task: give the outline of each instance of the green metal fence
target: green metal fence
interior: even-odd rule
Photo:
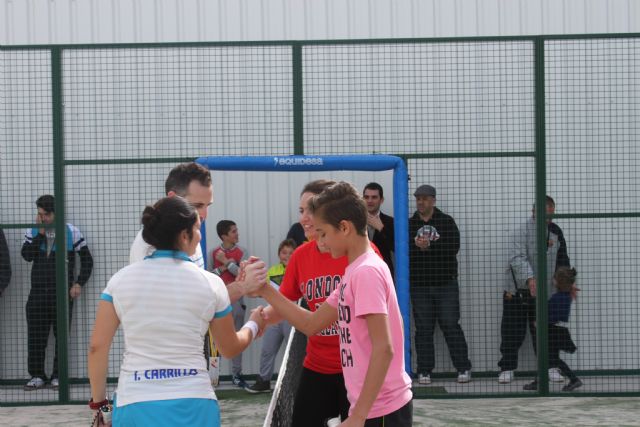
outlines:
[[[569,394],[548,378],[547,309],[547,259],[547,248],[540,244],[536,256],[538,266],[538,358],[528,337],[520,349],[514,380],[498,384],[504,288],[513,236],[531,216],[534,203],[537,242],[548,241],[544,195],[552,195],[557,203],[553,220],[564,232],[571,264],[578,270],[578,285],[582,290],[572,306],[569,328],[579,351],[560,355],[584,382],[577,395],[639,393],[640,387],[638,364],[640,291],[636,287],[640,206],[639,189],[640,35],[618,35],[448,39],[118,45],[0,46],[0,226],[7,238],[10,260],[0,259],[0,264],[11,266],[12,278],[0,301],[0,402],[16,404],[86,400],[86,350],[95,313],[95,301],[111,275],[126,264],[142,207],[162,195],[165,175],[174,164],[204,155],[393,154],[406,158],[411,176],[410,213],[416,210],[412,192],[423,183],[437,188],[437,207],[454,218],[461,234],[458,268],[460,323],[473,367],[471,383],[459,383],[440,326],[435,332],[435,361],[429,385],[414,384],[415,396],[458,397]],[[58,327],[60,389],[22,390],[28,380],[26,303],[29,297],[32,265],[20,257],[26,229],[37,228],[35,200],[44,193],[56,196],[55,234],[64,236],[67,222],[80,228],[94,257],[93,273],[74,305],[70,328]],[[58,308],[68,304],[65,255],[57,252],[55,272]],[[119,335],[112,351],[110,376],[116,377],[124,343]],[[522,389],[541,371],[538,392]],[[265,219],[267,225],[283,221],[277,210]],[[67,324],[66,310],[57,310],[57,324]],[[45,365],[49,376],[52,368],[51,341]],[[247,185],[242,190],[248,200],[254,197]],[[427,351],[417,339],[416,352]],[[297,194],[299,181],[290,190]]]

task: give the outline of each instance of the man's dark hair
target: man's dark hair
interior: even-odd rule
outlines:
[[[230,220],[222,220],[217,223],[216,228],[217,233],[221,240],[222,236],[227,234],[231,230],[232,226],[236,226],[236,223]]]
[[[547,195],[546,196],[546,204],[549,205],[553,205],[551,206],[555,207],[555,202],[553,198],[551,196]]]
[[[330,186],[335,184],[335,181],[323,179],[318,179],[320,180],[315,180],[307,183],[304,187],[300,194],[301,195],[305,193],[311,193],[317,195],[323,191]]]
[[[141,221],[143,225],[142,236],[144,241],[158,249],[167,250],[177,250],[177,240],[180,233],[185,229],[191,239],[193,236],[193,226],[197,221],[198,215],[195,209],[186,200],[179,196],[175,197],[166,197],[161,199],[152,206],[148,206],[144,209]]]
[[[309,206],[312,213],[323,221],[337,229],[341,221],[347,221],[352,222],[358,234],[363,236],[366,235],[367,219],[367,213],[366,204],[353,185],[349,183],[341,181],[325,189],[322,193],[311,198],[309,202]]]
[[[377,190],[381,199],[384,197],[383,194],[383,188],[379,183],[375,182],[370,182],[364,187],[363,191],[363,195],[364,195],[364,191],[369,190]]]
[[[548,206],[550,205],[551,206],[555,208],[555,202],[553,198],[551,196],[547,195],[545,197],[545,205]],[[533,205],[533,209],[535,210],[535,202]]]
[[[43,209],[46,213],[51,213],[55,212],[55,201],[54,196],[50,195],[46,194],[48,195],[43,195],[39,197],[36,201],[36,205],[38,209],[39,208]]]
[[[165,193],[167,194],[171,191],[175,192],[178,196],[184,197],[187,193],[190,183],[195,180],[205,187],[209,187],[211,184],[211,178],[210,171],[203,166],[194,162],[177,165],[171,170],[165,182]]]

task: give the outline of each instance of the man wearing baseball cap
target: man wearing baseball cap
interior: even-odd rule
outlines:
[[[435,207],[436,201],[436,189],[430,185],[420,185],[414,193],[416,204],[416,212],[409,220],[410,250],[410,278],[411,294],[416,331],[415,338],[417,357],[417,368],[419,385],[431,384],[431,372],[435,365],[433,337],[436,322],[439,324],[447,343],[453,364],[458,372],[457,382],[468,383],[471,378],[471,363],[468,357],[468,349],[464,333],[459,323],[460,315],[457,254],[460,247],[460,236],[458,228],[453,218]]]

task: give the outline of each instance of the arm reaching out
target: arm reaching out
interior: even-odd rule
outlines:
[[[285,319],[296,328],[308,336],[314,335],[330,325],[338,319],[338,310],[328,304],[324,303],[313,313],[299,306],[288,299],[274,288],[263,283],[261,286],[256,288],[252,287],[249,292],[256,293],[268,301],[271,305],[271,309],[275,311],[281,317]]]
[[[236,333],[234,329],[233,317],[229,314],[220,318],[214,318],[210,324],[210,329],[212,337],[221,355],[227,358],[232,358],[244,351],[259,334],[264,328],[265,323],[260,314],[262,307],[260,306],[251,312],[250,320]],[[250,322],[255,322],[257,326],[257,331],[252,330]]]

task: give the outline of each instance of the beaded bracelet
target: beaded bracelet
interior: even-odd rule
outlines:
[[[91,400],[89,402],[89,406],[91,410],[99,410],[101,407],[109,404],[109,400],[107,399],[105,399],[99,402],[94,402],[92,397]]]

